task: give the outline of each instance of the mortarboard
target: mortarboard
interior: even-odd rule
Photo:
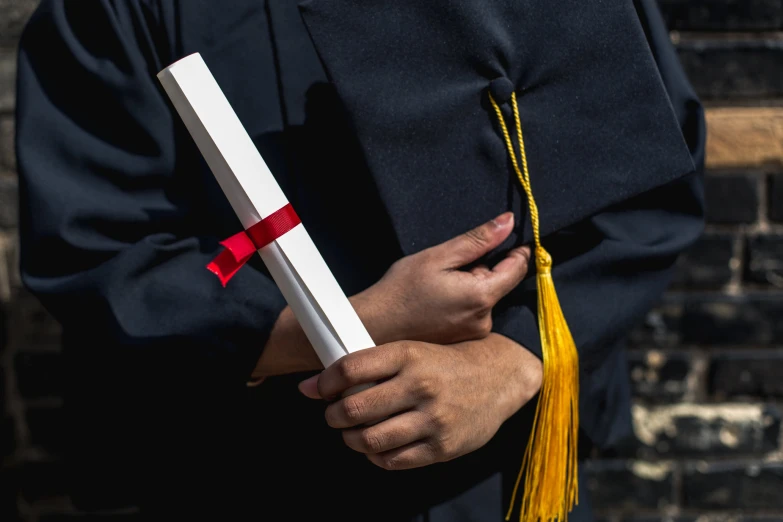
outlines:
[[[578,355],[556,296],[550,269],[554,262],[541,245],[541,239],[611,206],[691,173],[695,169],[632,1],[531,0],[309,0],[301,5],[302,15],[328,75],[353,120],[364,154],[406,255],[437,244],[479,224],[469,220],[478,213],[490,217],[516,204],[527,205],[528,222],[516,242],[535,244],[538,296],[538,316],[544,367],[544,378],[533,429],[520,474],[526,481],[520,517],[527,520],[565,520],[577,497],[576,454],[578,419]],[[441,215],[432,215],[428,200],[437,199]],[[468,193],[472,212],[460,211]]]

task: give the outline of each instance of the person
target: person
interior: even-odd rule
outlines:
[[[705,132],[702,109],[679,63],[654,0],[619,6],[566,0],[553,4],[519,0],[354,2],[350,0],[190,2],[171,0],[43,0],[25,30],[19,47],[17,137],[21,206],[21,269],[24,283],[62,323],[67,376],[68,452],[74,505],[87,512],[132,505],[142,519],[195,516],[229,520],[292,520],[489,521],[502,519],[509,505],[546,371],[537,317],[538,232],[553,261],[552,275],[579,357],[579,459],[620,440],[630,432],[629,386],[622,338],[666,289],[676,257],[699,237],[703,224],[702,178]],[[189,53],[200,52],[378,346],[346,357],[324,371],[261,261],[255,258],[225,288],[204,268],[220,249],[218,242],[240,230],[237,219],[157,82],[155,73]],[[571,521],[592,520],[587,484],[582,480]],[[514,162],[523,149],[538,212],[524,190],[525,176]],[[362,394],[340,398],[355,383],[382,382]]]

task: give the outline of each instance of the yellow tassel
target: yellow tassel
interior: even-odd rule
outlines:
[[[510,519],[522,477],[525,481],[519,519],[524,522],[566,522],[568,514],[578,502],[577,464],[579,375],[578,353],[561,308],[552,277],[552,258],[541,245],[539,227],[539,214],[532,192],[520,117],[515,93],[511,99],[514,115],[522,166],[521,170],[501,109],[490,95],[490,100],[498,118],[512,164],[527,196],[533,230],[537,273],[538,317],[543,359],[543,379],[532,429],[519,475],[516,482],[506,520]]]

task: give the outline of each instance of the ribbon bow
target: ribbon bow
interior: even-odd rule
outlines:
[[[226,248],[207,265],[207,269],[216,275],[224,288],[229,280],[243,267],[256,251],[266,246],[279,238],[301,223],[300,219],[289,202],[288,204],[268,216],[246,230],[238,233],[219,243]]]

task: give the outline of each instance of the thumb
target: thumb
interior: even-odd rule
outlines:
[[[436,253],[436,257],[443,260],[449,269],[462,267],[477,260],[503,243],[513,230],[514,216],[512,212],[507,212],[484,224],[439,245],[435,246],[432,250]]]
[[[299,383],[298,388],[301,393],[307,397],[311,399],[320,399],[322,398],[318,390],[318,380],[321,374],[318,374],[303,381]]]

